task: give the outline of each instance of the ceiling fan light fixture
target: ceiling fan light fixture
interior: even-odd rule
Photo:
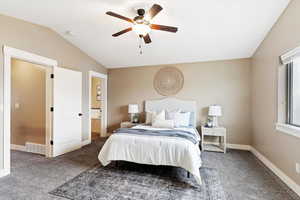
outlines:
[[[134,24],[132,28],[135,33],[140,36],[140,35],[144,36],[148,34],[151,30],[150,26],[145,24]]]
[[[160,6],[161,5],[155,4],[146,12],[145,13],[145,9],[137,9],[137,13],[138,15],[132,19],[113,12],[111,11],[106,12],[106,14],[111,16],[131,23],[131,26],[112,35],[113,37],[117,37],[131,31],[133,31],[137,34],[140,39],[140,41],[144,40],[145,44],[148,44],[152,42],[151,38],[149,33],[153,30],[157,30],[175,33],[178,31],[178,28],[176,27],[169,26],[157,24],[152,24],[151,22],[154,17],[164,9]]]

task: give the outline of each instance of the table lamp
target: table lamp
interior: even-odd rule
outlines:
[[[209,106],[208,116],[214,117],[213,118],[213,127],[218,127],[218,118],[216,118],[222,116],[222,111],[221,106],[217,105],[211,105],[213,106]]]
[[[137,104],[129,104],[128,107],[128,112],[130,115],[130,121],[134,123],[138,123],[134,121],[136,120],[134,119],[136,115],[139,111],[138,106]]]

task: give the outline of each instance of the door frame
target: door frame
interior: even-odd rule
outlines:
[[[104,103],[102,112],[102,116],[104,116],[104,120],[102,117],[103,120],[101,120],[101,137],[106,137],[107,135],[107,102],[107,89],[108,75],[94,71],[89,71],[88,77],[89,85],[89,89],[88,94],[89,98],[88,109],[89,109],[88,114],[88,122],[89,120],[88,129],[88,140],[83,144],[87,144],[91,143],[91,134],[92,136],[91,129],[91,121],[92,123],[91,114],[91,107],[92,101],[91,97],[92,93],[91,94],[92,84],[92,79],[93,77],[102,78],[100,79],[104,80],[103,85],[103,97]]]
[[[4,115],[3,122],[3,163],[4,167],[2,173],[0,170],[0,175],[3,176],[10,174],[11,162],[11,101],[11,62],[12,58],[14,58],[33,63],[42,65],[53,71],[54,68],[58,67],[57,61],[49,58],[43,57],[42,56],[25,51],[13,48],[7,46],[3,46],[4,62],[4,70],[3,77],[4,83],[4,88],[3,117]],[[46,109],[46,145],[45,143],[46,151],[46,156],[51,158],[52,154],[52,149],[50,143],[52,136],[52,117],[50,109]],[[49,87],[51,91],[46,93],[53,95],[52,86],[52,81],[46,78],[46,91]],[[46,108],[51,107],[52,103],[52,97],[47,96],[46,101]]]

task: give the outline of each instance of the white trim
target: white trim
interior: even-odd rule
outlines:
[[[53,79],[51,78],[51,74],[54,73],[53,71],[55,67],[54,65],[51,69],[50,67],[46,69],[46,113],[45,111],[46,117],[46,130],[45,151],[44,155],[47,157],[53,157],[52,146],[51,144],[50,146],[50,141],[52,140],[53,136],[53,131],[52,127],[53,123],[53,112],[51,112],[50,107],[53,106]]]
[[[6,176],[10,174],[10,171],[9,170],[1,169],[0,170],[0,177],[2,177]]]
[[[25,145],[21,145],[11,144],[11,150],[14,150],[26,152],[38,154],[45,155],[46,150],[46,146],[47,145],[34,143],[28,142],[27,141]]]
[[[270,161],[258,151],[254,148],[252,146],[251,151],[265,166],[266,166],[275,174],[289,187],[300,197],[300,186],[296,183],[283,172]]]
[[[39,144],[30,142],[26,142],[25,146],[26,148],[26,152],[28,152],[38,154],[45,155],[46,151],[46,145],[44,144]]]
[[[87,139],[87,140],[82,141],[82,146],[85,146],[91,144],[91,140]]]
[[[276,123],[276,130],[280,132],[284,133],[300,138],[300,127],[295,126],[287,124],[280,123]]]
[[[280,56],[282,64],[286,65],[287,64],[290,62],[294,59],[298,57],[300,57],[300,47],[296,47],[298,48],[295,48],[289,51],[281,56]]]
[[[107,76],[109,75],[105,74],[99,72],[93,71],[89,71],[89,73],[92,77],[96,77],[106,79],[109,77]]]
[[[11,144],[11,150],[23,151],[26,152],[26,146],[25,145],[21,145]]]
[[[242,150],[247,151],[249,151],[253,148],[249,145],[235,144],[227,144],[227,147],[230,149]]]
[[[12,57],[30,62],[43,65],[54,68],[57,67],[57,61],[55,60],[44,57],[24,51],[6,46],[3,46],[4,62],[4,71],[3,75],[4,85],[4,103],[0,107],[3,107],[4,116],[3,125],[3,157],[4,169],[5,173],[10,173],[10,168],[11,162],[10,164],[11,134],[11,121],[10,123],[11,115],[11,61]],[[51,146],[49,141],[47,147],[47,153],[46,151],[47,156],[51,156]],[[46,142],[52,138],[52,134],[48,135],[46,138]]]
[[[108,85],[107,81],[108,77],[107,74],[103,74],[98,72],[93,71],[89,71],[89,79],[88,77],[89,85],[89,89],[88,93],[89,97],[88,110],[89,108],[88,115],[88,123],[89,121],[88,128],[88,134],[89,138],[88,138],[88,143],[91,143],[91,119],[91,95],[92,81],[92,77],[96,77],[104,79],[104,91],[103,95],[104,105],[103,107],[101,119],[104,119],[100,121],[102,121],[101,128],[101,137],[106,137],[107,133],[107,102],[108,104],[107,97],[107,85]],[[83,141],[83,142],[87,142],[87,141]]]
[[[253,148],[249,145],[235,144],[227,144],[227,148],[232,149],[239,150],[248,151],[249,151]],[[207,144],[218,145],[220,144],[216,142],[206,142],[203,144]]]

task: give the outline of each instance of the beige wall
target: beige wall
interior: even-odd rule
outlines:
[[[88,56],[79,49],[68,42],[56,33],[48,28],[30,23],[10,17],[0,15],[0,25],[1,29],[0,34],[0,48],[5,45],[23,50],[56,60],[58,61],[59,66],[70,68],[83,72],[83,113],[83,139],[88,139],[88,125],[89,121],[87,117],[89,109],[88,106],[88,71],[92,70],[103,73],[107,73],[107,69]],[[3,165],[3,115],[3,111],[1,110],[0,117],[0,169]],[[3,105],[3,53],[2,50],[0,51],[0,105]]]
[[[295,171],[295,163],[300,161],[300,139],[293,136],[290,136],[275,130],[275,126],[277,113],[277,81],[279,62],[279,56],[286,52],[288,50],[300,46],[300,0],[293,0],[290,4],[277,23],[270,32],[253,57],[252,76],[252,113],[253,117],[252,121],[253,131],[253,145],[258,150],[292,179],[300,185],[300,176]]]
[[[220,123],[228,128],[228,138],[230,143],[239,144],[251,144],[250,109],[250,67],[251,63],[250,59],[235,60],[211,62],[171,65],[177,67],[183,72],[185,80],[184,87],[176,96],[178,98],[196,100],[198,105],[198,124],[200,121],[205,122],[207,115],[207,107],[212,104],[219,104],[223,106],[224,115],[220,119]],[[108,98],[108,106],[109,114],[108,118],[110,131],[118,127],[120,122],[128,119],[127,106],[130,103],[138,103],[143,111],[143,104],[144,100],[162,98],[164,98],[157,93],[153,87],[153,78],[155,74],[162,66],[150,66],[148,67],[142,67],[114,69],[109,69]]]
[[[45,122],[46,87],[46,70],[40,66],[31,63],[18,60],[12,58],[12,62],[11,101],[12,105],[11,106],[11,144],[23,145],[27,142],[29,142],[41,144],[45,144],[46,131],[45,126],[46,120]],[[17,103],[19,107],[16,106]]]

